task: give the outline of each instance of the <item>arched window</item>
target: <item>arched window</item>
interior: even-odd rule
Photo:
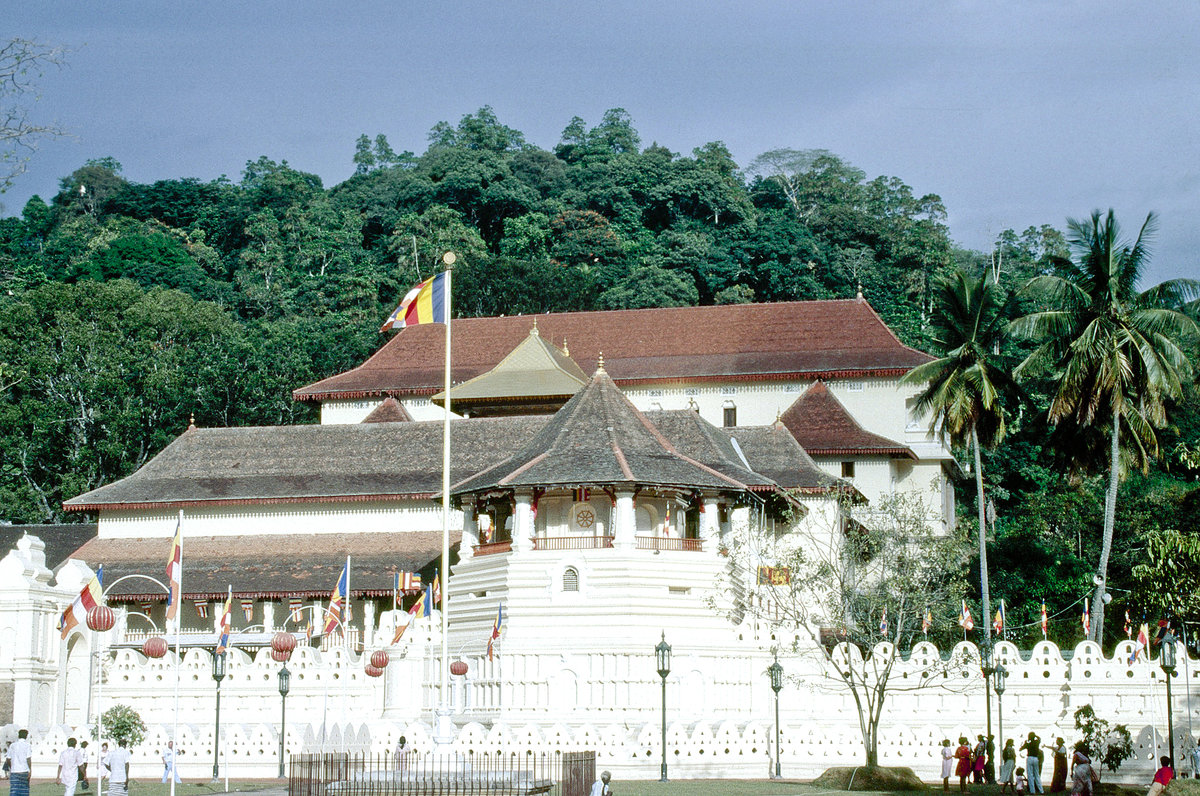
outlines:
[[[568,567],[563,571],[562,586],[563,592],[579,592],[579,575],[577,570],[573,567]]]

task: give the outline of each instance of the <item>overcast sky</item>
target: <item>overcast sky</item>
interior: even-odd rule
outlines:
[[[531,2],[526,0],[392,2],[21,2],[0,0],[3,33],[70,47],[69,67],[45,75],[35,118],[61,122],[75,137],[45,142],[10,192],[0,196],[6,214],[17,214],[30,195],[54,196],[58,180],[92,157],[113,156],[131,181],[239,176],[246,162],[264,154],[320,176],[328,187],[349,177],[356,136],[384,132],[395,150],[424,151],[428,131],[438,120],[454,121],[486,104],[533,143],[551,149],[573,115],[595,124],[606,108],[625,107],[643,139],[685,154],[707,141],[723,140],[743,167],[759,153],[775,147],[828,148],[872,176],[886,173],[945,200],[952,237],[958,244],[984,251],[999,232],[1086,216],[1092,209],[1114,207],[1131,234],[1151,209],[1162,216],[1149,277],[1200,276],[1200,2],[1170,2],[860,2],[809,0]]]

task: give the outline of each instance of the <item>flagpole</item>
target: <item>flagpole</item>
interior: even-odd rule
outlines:
[[[444,302],[445,310],[444,397],[442,496],[442,536],[441,569],[449,575],[450,469],[451,436],[450,431],[451,409],[451,360],[452,272],[456,257],[453,252],[446,252],[443,257],[445,280]],[[445,714],[448,688],[448,612],[443,601],[441,612],[441,653],[439,710]]]
[[[342,622],[343,643],[345,655],[345,662],[348,667],[352,665],[351,657],[351,651],[348,638],[350,630],[349,624],[351,612],[351,559],[348,554],[345,565],[346,585],[345,600],[342,611]],[[348,725],[348,684],[351,678],[348,676],[343,679],[342,700],[342,716],[343,724],[341,736],[342,740],[342,751],[346,750],[346,732]],[[366,633],[364,625],[364,642]]]
[[[172,741],[178,740],[179,696],[180,680],[180,662],[181,646],[180,642],[182,619],[181,606],[176,603],[175,610],[175,679],[174,702],[174,720],[172,736]],[[183,541],[182,524],[184,512],[181,508],[178,513],[179,539],[179,556],[180,560],[178,576],[179,582],[177,599],[180,604],[183,600],[183,590],[182,586],[183,570]],[[172,765],[169,773],[170,783],[170,796],[176,796],[176,786],[177,758],[179,753],[179,749],[176,745],[173,749]]]

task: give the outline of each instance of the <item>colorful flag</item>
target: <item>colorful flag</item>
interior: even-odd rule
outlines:
[[[197,614],[202,619],[206,619],[208,616],[208,600],[200,600],[198,599],[194,601]]]
[[[424,323],[446,323],[446,272],[442,272],[414,286],[405,296],[396,310],[390,315],[381,328],[381,332],[391,329],[402,329],[408,326]]]
[[[879,631],[882,636],[886,637],[888,632],[887,610],[885,606],[882,610],[881,618],[879,626]]]
[[[930,608],[927,607],[922,623],[922,633],[926,635],[932,626],[933,620],[933,616]]]
[[[585,487],[577,487],[574,491],[573,498],[574,502],[578,503],[581,502],[587,502],[589,499],[589,490]]]
[[[230,589],[222,610],[222,614],[220,622],[219,639],[214,654],[218,655],[222,654],[227,650],[231,628],[232,616],[232,594]]]
[[[1043,598],[1041,606],[1040,624],[1044,639],[1044,640],[1048,638],[1048,615],[1046,603]]]
[[[142,601],[140,604],[141,611],[148,616],[151,612],[154,604],[150,601]]]
[[[503,621],[502,614],[502,602],[498,607],[498,611],[497,616],[487,643],[487,655],[490,662],[494,657],[494,643],[500,636]]]
[[[669,537],[671,521],[671,501],[668,500],[665,511],[665,518],[663,528],[663,535]]]
[[[58,627],[61,632],[61,638],[65,639],[73,627],[86,620],[88,612],[102,603],[103,597],[102,581],[103,577],[103,567],[100,566],[93,577],[85,585],[80,593],[66,610],[61,615]]]
[[[306,641],[311,642],[313,634],[313,626],[311,618],[307,622],[305,631]]]
[[[322,632],[327,635],[343,623],[346,612],[349,572],[349,562],[347,561],[335,588],[331,593],[329,605],[326,612],[326,621]]]
[[[1005,608],[1004,601],[1000,600],[1000,605],[994,617],[993,626],[997,635],[1003,635],[1005,624]]]
[[[431,605],[434,607],[440,606],[442,599],[439,575],[435,571],[435,578],[432,587],[432,601]]]
[[[172,541],[170,554],[167,564],[166,571],[169,587],[167,601],[166,617],[168,621],[175,619],[177,614],[181,595],[182,561],[182,528],[181,520],[177,524],[176,531]]]
[[[1127,639],[1132,639],[1132,627],[1130,614],[1128,609],[1126,609],[1125,614],[1124,631],[1127,635]]]
[[[1151,646],[1154,647],[1159,645],[1170,631],[1168,620],[1160,619],[1157,623],[1157,627],[1154,638],[1152,639]]]
[[[1147,623],[1143,623],[1139,629],[1133,651],[1128,660],[1129,665],[1137,661],[1141,653],[1149,647],[1149,632]]]
[[[1085,598],[1081,622],[1085,636],[1087,636],[1090,632],[1090,609]]]
[[[246,622],[252,622],[254,614],[254,603],[253,599],[241,599],[241,606]]]
[[[964,599],[958,621],[958,624],[963,628],[964,632],[968,632],[974,629],[974,623],[969,609]]]
[[[299,623],[301,617],[301,610],[303,606],[303,602],[301,598],[289,598],[290,616],[291,621]]]

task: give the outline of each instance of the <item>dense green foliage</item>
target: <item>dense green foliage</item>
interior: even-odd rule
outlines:
[[[327,189],[318,177],[264,156],[247,163],[239,179],[128,181],[112,158],[92,159],[64,179],[49,203],[35,196],[17,216],[0,218],[0,520],[25,523],[63,520],[60,501],[130,473],[182,431],[192,415],[204,426],[312,422],[316,409],[291,401],[290,390],[359,364],[386,339],[377,328],[409,286],[432,273],[447,248],[459,254],[454,301],[457,316],[852,297],[860,290],[905,343],[942,355],[950,352],[936,318],[940,286],[959,269],[976,281],[985,270],[1008,301],[1002,321],[1045,308],[1045,297],[1021,289],[1068,255],[1065,237],[1051,226],[1004,232],[987,255],[953,247],[940,198],[917,195],[898,177],[868,175],[825,150],[774,150],[741,169],[720,141],[681,154],[642,141],[625,111],[609,110],[594,127],[572,118],[554,148],[540,149],[485,107],[453,124],[436,124],[423,153],[395,152],[383,134],[346,143],[352,177]],[[1049,375],[1030,381],[1023,401],[1007,407],[1008,436],[994,451],[981,445],[983,491],[996,516],[986,533],[993,600],[1006,599],[1010,626],[1035,623],[1042,598],[1063,616],[1052,623],[1052,638],[1074,642],[1080,634],[1075,602],[1087,592],[1102,538],[1104,485],[1085,468],[1065,478],[1081,439],[1104,453],[1105,429],[1052,429],[1046,418],[1053,386]],[[1159,432],[1161,456],[1122,482],[1109,581],[1120,603],[1150,534],[1173,528],[1191,535],[1200,511],[1188,488],[1200,471],[1200,413],[1192,389],[1168,405],[1169,426]],[[1034,349],[1033,341],[989,340],[998,368],[1010,370]],[[972,471],[958,484],[965,529],[977,533],[976,488]],[[1041,635],[1032,625],[1014,634],[1025,642]]]
[[[141,743],[145,738],[146,726],[140,715],[131,707],[118,704],[105,711],[101,716],[102,736],[113,739],[117,743],[124,741],[126,746],[131,749]]]

